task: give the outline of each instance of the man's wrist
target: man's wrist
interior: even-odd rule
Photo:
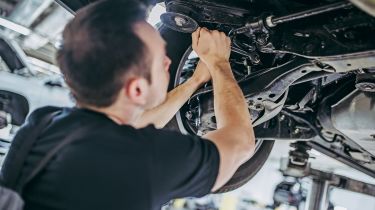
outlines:
[[[223,60],[215,62],[214,62],[210,64],[207,64],[207,66],[212,76],[214,77],[214,75],[218,74],[227,73],[231,73],[231,67],[229,61]]]
[[[208,68],[210,71],[215,69],[222,68],[224,66],[230,65],[230,64],[229,60],[225,59],[211,58],[206,60],[205,59],[205,63]]]
[[[194,88],[198,88],[204,84],[206,82],[204,81],[203,80],[203,79],[193,75],[192,77],[187,80],[187,82],[189,82]]]

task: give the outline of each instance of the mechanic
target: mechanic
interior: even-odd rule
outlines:
[[[23,194],[26,204],[25,209],[41,210],[46,209],[88,210],[97,209],[158,209],[171,199],[183,197],[200,197],[217,190],[229,180],[240,165],[249,159],[254,152],[255,139],[248,109],[243,95],[232,73],[229,61],[230,51],[230,40],[224,33],[200,28],[192,34],[192,46],[201,61],[190,79],[167,94],[170,59],[166,56],[165,43],[157,31],[145,21],[147,9],[144,5],[132,0],[125,1],[101,1],[90,5],[77,12],[75,17],[67,25],[63,33],[63,45],[57,56],[59,66],[76,101],[76,106],[72,108],[44,107],[34,111],[16,135],[4,165],[2,173],[5,184],[11,175],[11,165],[22,142],[44,116],[57,112],[49,125],[43,130],[28,156],[20,176],[30,173],[32,169],[57,142],[85,127],[90,127],[90,132],[85,133],[58,153],[55,157],[37,177],[24,187]],[[163,127],[198,88],[212,78],[214,93],[214,105],[217,122],[217,130],[207,133],[202,138],[158,129]]]

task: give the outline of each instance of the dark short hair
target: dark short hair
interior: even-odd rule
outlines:
[[[147,47],[137,35],[134,31],[134,24],[145,20],[146,16],[147,7],[138,1],[134,0],[106,0],[94,3],[78,11],[75,17],[67,25],[64,30],[62,47],[58,50],[57,57],[57,61],[65,80],[77,102],[98,107],[107,107],[114,103],[119,93],[125,82],[126,76],[130,74],[146,78],[150,82],[151,79],[150,64]]]

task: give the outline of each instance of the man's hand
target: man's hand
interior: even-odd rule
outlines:
[[[209,67],[218,63],[223,62],[228,62],[229,60],[231,49],[231,42],[230,38],[225,35],[225,33],[217,31],[218,30],[210,31],[205,28],[198,28],[192,35],[192,46],[193,50],[197,53],[201,60],[209,66]]]

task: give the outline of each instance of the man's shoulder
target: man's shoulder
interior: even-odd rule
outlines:
[[[36,109],[30,113],[27,119],[27,122],[32,122],[36,120],[37,121],[45,116],[54,112],[61,111],[64,109],[68,108],[67,107],[63,107],[49,106],[43,106],[45,107],[40,107]]]

